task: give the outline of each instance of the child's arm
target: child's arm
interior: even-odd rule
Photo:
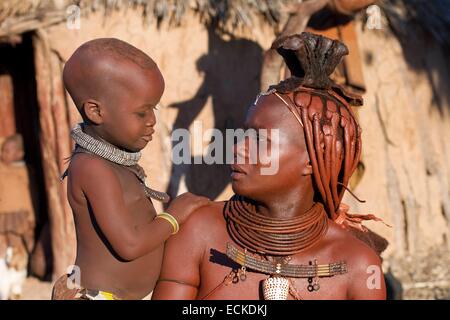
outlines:
[[[82,154],[73,163],[70,174],[77,177],[82,191],[90,204],[93,214],[100,229],[116,253],[125,260],[133,260],[145,255],[154,250],[170,237],[173,229],[170,223],[163,219],[155,219],[147,224],[138,226],[133,223],[130,213],[124,202],[122,186],[114,170],[103,160],[90,155]],[[190,213],[209,202],[207,198],[195,196],[191,194],[186,194],[174,201],[167,211],[177,219],[181,225]]]

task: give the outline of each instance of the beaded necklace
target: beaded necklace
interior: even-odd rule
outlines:
[[[77,124],[71,131],[71,136],[77,144],[72,155],[79,153],[87,153],[94,154],[119,165],[132,172],[139,180],[147,197],[165,203],[169,202],[170,198],[166,193],[155,190],[147,186],[146,181],[146,175],[144,169],[138,165],[138,162],[141,157],[141,152],[126,152],[103,140],[97,139],[83,132],[81,124]],[[69,170],[66,170],[60,179],[63,180],[67,175]]]

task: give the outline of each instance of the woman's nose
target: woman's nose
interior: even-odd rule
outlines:
[[[244,138],[234,144],[234,150],[233,148],[234,154],[234,158],[235,160],[240,159],[245,161],[247,158],[247,153],[248,155],[247,149],[248,139],[246,138]]]

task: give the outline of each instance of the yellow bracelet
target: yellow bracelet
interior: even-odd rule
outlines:
[[[164,212],[160,214],[161,216],[161,218],[163,218],[170,222],[174,230],[172,234],[176,234],[179,230],[179,225],[177,220],[171,214]]]
[[[179,230],[179,225],[176,219],[171,215],[168,213],[164,212],[157,215],[156,218],[161,218],[169,222],[172,226],[173,230],[172,235],[177,233]]]

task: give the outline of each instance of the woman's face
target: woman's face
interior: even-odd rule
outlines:
[[[244,124],[244,130],[253,129],[261,134],[251,137],[247,137],[236,143],[234,148],[235,164],[231,165],[232,188],[235,193],[259,201],[265,201],[282,193],[291,192],[293,188],[297,189],[303,184],[307,183],[311,184],[311,177],[303,175],[308,169],[309,160],[302,126],[278,97],[270,95],[261,97],[256,105],[250,108]],[[239,157],[245,160],[244,164],[236,164]],[[255,144],[259,146],[255,152]],[[266,129],[266,134],[260,129]],[[269,167],[273,169],[267,171]]]

